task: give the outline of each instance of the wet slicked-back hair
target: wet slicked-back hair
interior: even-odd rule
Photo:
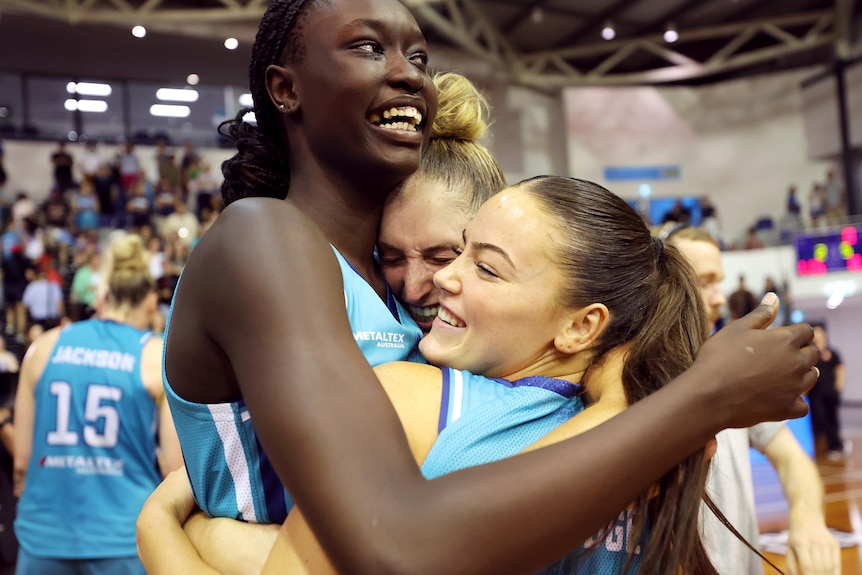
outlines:
[[[266,85],[266,70],[271,65],[277,65],[302,58],[303,50],[300,42],[303,20],[307,8],[317,0],[271,0],[269,7],[261,20],[253,47],[249,68],[249,85],[254,104],[257,126],[244,122],[243,117],[252,110],[243,107],[232,120],[224,122],[219,128],[220,133],[235,141],[238,151],[235,155],[222,163],[222,171],[225,179],[220,189],[225,206],[242,197],[272,197],[282,199],[286,197],[290,180],[289,166],[280,114],[270,99]]]
[[[599,365],[610,350],[628,345],[622,372],[622,382],[627,401],[632,404],[666,385],[692,365],[699,347],[707,338],[707,319],[693,270],[676,247],[652,237],[644,221],[625,201],[598,184],[567,177],[541,176],[516,185],[538,203],[555,238],[557,262],[565,280],[560,304],[575,308],[602,302],[609,310],[609,323],[594,345],[592,365]],[[707,475],[702,451],[691,456],[661,479],[656,493],[642,495],[635,503],[633,510],[635,527],[632,541],[637,544],[644,529],[648,530],[648,543],[640,549],[640,572],[664,575],[703,575],[716,573],[705,553],[698,531],[698,513]]]

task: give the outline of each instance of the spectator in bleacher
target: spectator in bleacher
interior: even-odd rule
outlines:
[[[737,320],[753,310],[757,305],[758,300],[756,300],[754,295],[746,288],[744,275],[739,275],[739,288],[728,297],[728,306],[732,320]]]
[[[216,204],[220,201],[219,185],[212,173],[211,165],[205,161],[200,161],[196,177],[190,179],[187,185],[188,189],[188,197],[187,206],[202,220],[202,213],[205,207],[213,210],[221,208]]]
[[[36,205],[26,192],[21,191],[16,195],[16,199],[12,206],[11,211],[12,221],[17,225],[22,225],[25,219],[35,217],[37,209]]]
[[[758,230],[756,226],[752,226],[747,230],[747,234],[744,246],[745,249],[760,249],[765,247],[765,245],[758,235]]]
[[[820,227],[825,221],[825,188],[820,182],[814,182],[808,198],[809,211],[809,215],[811,222],[811,227],[814,228]]]
[[[175,207],[174,212],[165,217],[162,223],[161,230],[161,236],[169,241],[173,241],[175,238],[189,248],[196,237],[197,239],[200,224],[196,215],[188,211],[186,204],[183,200],[177,197],[175,200]]]
[[[47,329],[57,326],[65,312],[62,289],[57,283],[49,281],[47,269],[43,268],[38,270],[36,278],[27,285],[24,291],[22,299],[32,323],[38,324]]]
[[[139,228],[150,225],[151,221],[153,208],[151,200],[147,196],[145,190],[146,181],[142,178],[135,182],[132,188],[126,204],[127,222],[127,227]]]
[[[100,269],[102,257],[98,250],[94,250],[90,254],[88,261],[77,269],[74,275],[70,292],[71,316],[74,321],[88,319],[94,315],[96,308],[95,303],[97,291],[101,277]]]
[[[30,267],[34,267],[39,264],[45,252],[45,247],[44,232],[33,217],[28,217],[23,220],[20,229],[20,236],[25,255],[30,263]]]
[[[97,142],[94,140],[89,140],[86,144],[80,159],[80,163],[82,180],[93,180],[102,164],[102,160],[97,148]]]
[[[81,183],[79,190],[73,194],[71,204],[74,224],[78,230],[93,230],[97,228],[99,223],[99,217],[98,213],[99,207],[98,202],[98,198],[95,193],[93,182],[86,180]]]
[[[674,222],[688,224],[691,219],[691,213],[689,209],[684,206],[681,199],[677,199],[673,206],[665,215],[663,219],[662,224],[670,222]]]
[[[700,226],[710,233],[712,236],[719,243],[720,249],[725,250],[725,245],[724,236],[715,206],[711,201],[708,196],[701,197],[701,222]]]
[[[140,163],[132,142],[128,139],[124,144],[123,149],[117,156],[117,162],[120,179],[120,185],[127,194],[140,177]]]
[[[29,269],[29,262],[24,253],[24,247],[21,241],[19,232],[11,221],[7,226],[6,231],[2,237],[2,281],[4,300],[4,304],[6,308],[6,333],[22,339],[27,326],[26,315],[26,309],[22,302],[23,294],[28,282],[27,274]]]
[[[154,199],[153,214],[157,220],[165,217],[173,213],[180,188],[172,183],[168,178],[162,178],[154,189]]]
[[[106,163],[101,163],[92,177],[93,188],[98,201],[98,219],[100,228],[113,227],[114,223],[115,208],[116,202],[119,197],[118,185],[112,173],[110,165]]]
[[[51,155],[50,160],[53,166],[54,174],[54,185],[62,194],[74,187],[73,170],[74,162],[73,158],[66,149],[66,141],[59,141],[57,150]]]
[[[42,205],[42,219],[44,223],[46,248],[56,256],[63,268],[68,262],[68,247],[71,242],[71,236],[68,230],[71,210],[67,202],[59,190],[53,189]]]
[[[796,185],[791,184],[788,188],[787,195],[787,213],[793,215],[801,215],[801,208],[798,197],[797,193],[797,189]]]
[[[163,157],[159,166],[159,182],[165,180],[171,189],[182,189],[183,183],[183,175],[181,166],[176,160],[175,153],[172,149],[166,148],[163,154]]]
[[[825,185],[823,186],[825,198],[825,216],[827,225],[834,226],[843,223],[847,215],[847,204],[846,189],[842,181],[836,177],[834,170],[830,169],[827,173]]]

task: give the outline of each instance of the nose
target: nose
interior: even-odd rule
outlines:
[[[709,287],[709,298],[708,300],[710,305],[716,307],[722,307],[727,303],[726,298],[721,289],[719,284],[715,284]]]
[[[403,54],[400,53],[390,58],[390,82],[403,87],[412,93],[420,92],[425,87],[425,83],[427,79],[427,73],[419,66],[414,62],[409,59]]]
[[[403,275],[402,296],[402,300],[411,305],[428,305],[435,302],[424,301],[427,297],[434,289],[433,272],[426,267],[421,261],[411,261],[407,265]]]
[[[459,293],[461,284],[459,279],[460,275],[459,266],[463,258],[459,256],[446,266],[435,273],[433,277],[433,282],[436,287],[445,292],[452,294]]]

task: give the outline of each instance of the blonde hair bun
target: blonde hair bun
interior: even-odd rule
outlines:
[[[487,131],[488,124],[485,118],[489,115],[490,106],[487,99],[470,80],[460,74],[452,72],[436,73],[433,80],[438,93],[439,106],[435,120],[432,127],[432,138],[472,141],[476,141],[483,137]]]
[[[119,238],[113,241],[110,246],[111,260],[111,269],[109,275],[113,275],[123,272],[133,272],[140,273],[149,270],[148,257],[141,236],[130,234]]]

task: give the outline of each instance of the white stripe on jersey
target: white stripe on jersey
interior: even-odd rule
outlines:
[[[460,418],[462,409],[463,389],[463,375],[461,371],[455,370],[451,370],[450,372],[453,376],[453,383],[451,392],[452,394],[452,415],[451,422],[455,422]]]
[[[248,522],[257,522],[251,486],[250,474],[244,450],[235,421],[232,406],[228,404],[209,404],[209,409],[218,433],[221,439],[224,452],[225,460],[233,480],[237,507],[243,519]]]

